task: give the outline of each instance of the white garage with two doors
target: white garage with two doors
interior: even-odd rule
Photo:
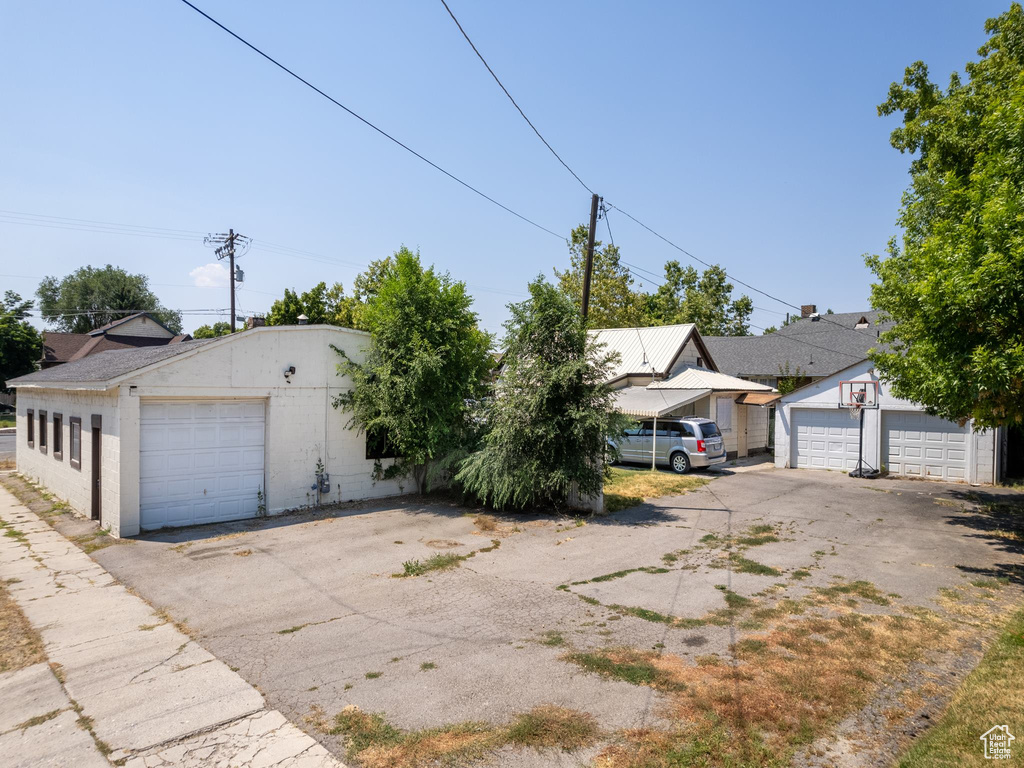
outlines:
[[[104,352],[9,381],[18,389],[16,458],[18,470],[117,536],[130,536],[146,530],[238,520],[319,504],[402,494],[399,480],[374,480],[374,470],[379,443],[349,428],[349,415],[333,407],[333,400],[352,385],[338,374],[336,346],[358,362],[369,337],[363,332],[329,326],[284,326],[258,328],[208,341]]]
[[[840,381],[871,382],[878,388],[877,407],[863,409],[863,462],[867,468],[881,470],[893,475],[978,484],[995,483],[996,434],[994,430],[973,431],[971,423],[961,425],[927,414],[920,405],[893,397],[884,383],[878,381],[870,361],[864,360],[842,371],[807,385],[783,397],[776,411],[775,464],[779,467],[832,470],[848,472],[856,468],[861,447],[860,415],[852,419],[848,408],[841,408]]]

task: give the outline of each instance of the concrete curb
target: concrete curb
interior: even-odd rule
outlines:
[[[236,673],[155,612],[145,601],[125,589],[103,568],[21,504],[6,489],[0,488],[0,520],[19,535],[0,537],[0,577],[9,580],[9,592],[43,640],[44,649],[68,699],[91,724],[96,749],[104,750],[109,759],[136,768],[222,764],[246,768],[258,765],[294,768],[345,768],[325,748],[274,710],[268,710],[261,694]],[[31,701],[13,703],[31,710]]]

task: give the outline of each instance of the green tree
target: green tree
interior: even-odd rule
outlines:
[[[61,279],[51,276],[44,278],[37,290],[42,317],[63,332],[85,333],[137,311],[146,311],[176,334],[182,332],[181,312],[165,309],[148,286],[148,277],[142,274],[130,274],[126,270],[108,264],[104,268],[84,267]]]
[[[903,197],[899,222],[904,231],[901,244],[894,238],[888,246],[888,257],[868,256],[866,262],[880,280],[872,287],[871,304],[895,323],[882,337],[887,346],[873,351],[871,357],[896,396],[922,403],[932,413],[961,422],[973,417],[980,428],[1024,421],[1024,161],[1024,10],[1015,2],[1007,13],[985,22],[989,40],[979,49],[980,60],[966,64],[967,82],[954,73],[945,91],[930,81],[926,65],[919,61],[907,68],[903,82],[891,84],[887,100],[877,108],[880,115],[902,114],[902,124],[891,133],[892,146],[915,157],[910,163],[911,185]]]
[[[298,317],[303,314],[307,316],[309,324],[326,324],[354,328],[361,327],[357,321],[357,300],[353,297],[346,297],[342,283],[336,283],[328,289],[326,282],[322,282],[300,295],[293,290],[285,289],[283,299],[275,300],[266,318],[267,325],[298,325]]]
[[[798,366],[792,371],[788,360],[784,365],[780,365],[776,388],[781,395],[786,395],[798,388],[810,382],[810,377]]]
[[[631,327],[649,325],[645,317],[645,301],[644,294],[633,289],[634,280],[629,270],[621,264],[618,246],[612,245],[603,246],[602,241],[595,241],[595,247],[588,318],[590,327],[601,328]],[[588,237],[588,228],[581,224],[572,231],[569,243],[570,251],[570,267],[565,271],[554,270],[560,289],[574,301],[578,312],[582,302],[583,277],[586,261],[586,244]]]
[[[229,323],[225,321],[219,321],[211,325],[203,325],[198,327],[192,334],[194,339],[208,339],[226,335],[231,333],[231,327]]]
[[[648,299],[649,324],[661,325],[683,323],[695,323],[702,334],[712,336],[737,336],[750,335],[749,322],[753,307],[752,300],[744,295],[737,299],[732,298],[733,285],[729,282],[725,270],[717,265],[708,268],[701,274],[691,266],[682,267],[677,260],[665,263],[665,282]]]
[[[606,383],[615,357],[602,351],[589,336],[575,299],[539,277],[529,286],[530,300],[508,306],[512,316],[505,324],[503,365],[495,394],[484,407],[485,432],[482,447],[464,461],[455,479],[469,492],[497,507],[521,508],[538,504],[563,505],[574,487],[584,496],[596,495],[602,488],[605,473],[599,460],[609,439],[622,434],[628,420],[615,411],[613,395]]]
[[[386,441],[400,458],[384,472],[378,467],[378,477],[392,477],[411,472],[420,491],[425,490],[429,465],[463,449],[473,426],[470,420],[471,404],[485,393],[486,379],[492,364],[489,352],[491,337],[477,327],[477,315],[471,310],[472,300],[462,283],[422,267],[419,256],[403,247],[377,283],[362,312],[362,320],[371,337],[361,362],[356,350],[340,350],[339,374],[350,377],[354,388],[336,399],[334,405],[352,414],[352,426],[367,434],[367,440]]]
[[[42,339],[40,335],[27,319],[33,305],[33,301],[24,301],[18,293],[7,290],[0,304],[0,390],[6,391],[6,380],[32,372],[42,356]]]

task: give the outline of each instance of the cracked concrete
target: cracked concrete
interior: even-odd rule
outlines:
[[[983,518],[959,507],[965,486],[907,481],[858,481],[837,473],[770,469],[722,476],[694,493],[662,499],[576,528],[571,521],[524,515],[497,516],[501,531],[479,530],[465,508],[409,500],[147,535],[131,546],[99,551],[95,557],[127,584],[195,629],[200,643],[263,691],[271,705],[340,756],[344,745],[306,720],[316,710],[330,718],[348,704],[385,715],[398,727],[413,729],[478,719],[500,724],[537,705],[554,704],[587,711],[607,730],[660,726],[662,696],[654,690],[593,676],[559,659],[566,649],[626,645],[694,657],[722,653],[746,631],[732,624],[674,628],[609,609],[613,603],[695,620],[726,607],[722,586],[767,606],[781,597],[797,599],[837,578],[870,580],[884,593],[899,593],[903,604],[936,607],[937,591],[982,574],[1020,582],[1019,555],[985,530]],[[721,547],[700,544],[705,534],[736,535],[755,524],[772,524],[781,540],[750,548],[744,555],[783,572],[777,576],[733,572]],[[464,555],[490,542],[499,537],[501,547],[466,560],[457,568],[413,578],[392,578],[407,560],[428,558],[442,541],[446,551]],[[559,591],[561,585],[639,566],[663,567],[662,555],[687,550],[665,573],[638,573]],[[495,757],[502,765],[549,765],[550,755],[506,751]],[[560,632],[566,646],[544,644],[548,631]],[[560,756],[566,765],[587,763],[587,754]]]
[[[41,636],[49,662],[0,676],[0,750],[6,767],[12,754],[17,765],[109,765],[108,759],[145,767],[169,764],[180,766],[226,765],[253,768],[269,766],[335,767],[342,765],[318,743],[288,723],[280,713],[269,709],[259,691],[115,580],[106,570],[0,488],[0,519],[23,536],[0,536],[0,578],[6,579],[12,597]]]

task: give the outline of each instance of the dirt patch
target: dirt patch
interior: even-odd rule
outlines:
[[[11,596],[6,583],[0,581],[0,672],[8,672],[46,661],[41,638],[33,628]]]

